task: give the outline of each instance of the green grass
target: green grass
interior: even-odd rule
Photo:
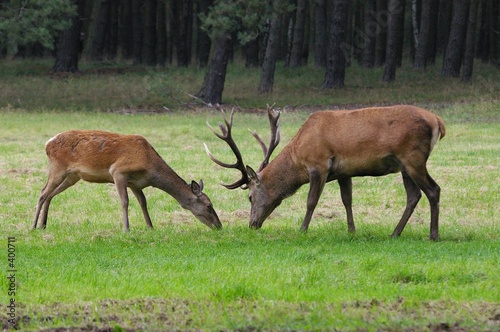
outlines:
[[[440,329],[493,330],[500,328],[499,310],[500,216],[497,206],[499,200],[500,126],[497,101],[437,109],[447,122],[447,135],[436,147],[429,162],[429,171],[442,188],[440,242],[429,242],[429,207],[424,198],[400,238],[389,238],[404,208],[405,197],[400,175],[377,178],[355,178],[354,183],[354,212],[358,233],[349,236],[337,183],[328,184],[307,234],[300,233],[299,228],[305,209],[307,185],[281,205],[258,232],[247,227],[249,205],[244,190],[229,191],[218,184],[235,179],[239,174],[218,167],[205,156],[202,143],[207,142],[215,155],[227,161],[234,159],[224,144],[216,139],[205,125],[205,120],[214,125],[221,119],[218,112],[129,115],[102,113],[1,111],[0,154],[0,232],[3,236],[3,271],[7,271],[7,236],[16,237],[17,317],[22,328],[28,330],[62,327],[102,327],[151,330],[177,329],[242,330],[314,330],[335,328],[341,330],[436,330]],[[123,234],[119,201],[113,186],[79,183],[53,200],[46,231],[30,231],[36,199],[46,180],[47,164],[43,147],[46,140],[56,133],[71,128],[92,128],[144,135],[172,167],[186,180],[203,178],[206,189],[224,225],[222,231],[211,231],[164,193],[150,188],[146,192],[155,231],[147,230],[137,202],[130,200],[131,233]],[[236,113],[234,135],[248,164],[259,165],[261,151],[246,129],[255,128],[267,138],[266,118],[258,114]],[[282,114],[282,149],[307,117],[307,111]],[[0,318],[4,328],[10,327],[6,319],[7,278],[0,278]],[[480,121],[466,121],[470,108]]]
[[[26,110],[115,111],[126,113],[143,112],[163,112],[167,109],[201,109],[204,105],[193,97],[201,87],[206,69],[180,68],[174,67],[158,70],[119,63],[100,65],[82,62],[80,74],[50,74],[52,61],[5,61],[0,63],[0,107]],[[396,82],[389,84],[382,82],[383,68],[365,69],[355,65],[347,68],[345,88],[340,90],[324,90],[320,89],[324,76],[324,70],[310,66],[298,68],[285,68],[280,62],[277,66],[273,93],[261,95],[257,91],[262,70],[255,68],[245,68],[239,60],[229,64],[222,103],[243,108],[262,108],[267,103],[275,103],[289,109],[307,109],[340,106],[356,107],[360,105],[406,103],[418,103],[432,108],[447,107],[456,103],[484,102],[497,99],[500,93],[499,72],[479,62],[475,64],[474,78],[470,84],[465,84],[458,79],[441,77],[438,64],[422,72],[404,67],[398,71]]]
[[[499,72],[478,64],[473,85],[440,77],[436,67],[422,73],[406,69],[398,70],[398,79],[393,85],[380,82],[381,71],[349,67],[345,89],[328,91],[319,90],[324,71],[310,67],[295,69],[278,67],[273,95],[256,94],[260,71],[245,69],[237,63],[230,65],[224,95],[226,106],[260,110],[236,113],[233,133],[247,164],[258,167],[263,154],[246,128],[255,129],[267,140],[269,128],[262,110],[271,101],[284,108],[281,120],[282,141],[275,154],[290,140],[311,111],[320,108],[410,102],[430,109],[444,118],[448,134],[435,148],[428,164],[429,171],[441,187],[440,242],[429,242],[429,204],[423,197],[400,238],[389,238],[404,209],[405,194],[400,174],[376,178],[354,178],[353,205],[357,234],[349,235],[337,183],[326,185],[307,234],[298,231],[305,212],[307,185],[281,204],[258,231],[248,229],[249,207],[246,190],[227,190],[219,184],[237,180],[239,172],[221,169],[204,154],[204,141],[220,160],[234,161],[233,153],[205,125],[206,120],[214,126],[222,119],[220,113],[189,97],[200,89],[204,70],[169,68],[161,71],[110,64],[106,66],[82,63],[80,75],[52,76],[48,61],[0,62],[0,248],[0,326],[3,331],[13,327],[8,321],[8,237],[16,237],[16,321],[24,331],[63,328],[122,330],[256,330],[471,331],[500,329],[500,209],[500,133]],[[48,167],[44,149],[45,141],[60,131],[79,128],[141,134],[149,140],[169,165],[188,181],[202,179],[224,226],[219,232],[208,229],[164,192],[150,188],[145,190],[155,231],[148,230],[137,202],[132,197],[129,208],[131,232],[123,233],[119,199],[113,185],[80,183],[53,199],[46,230],[30,231],[36,202],[47,176]]]

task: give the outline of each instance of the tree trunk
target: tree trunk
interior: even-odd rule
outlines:
[[[119,43],[121,50],[121,56],[126,59],[132,58],[133,52],[133,29],[132,6],[132,0],[122,0],[122,11],[120,17],[120,25],[121,27],[119,31]]]
[[[303,65],[302,61],[302,57],[304,41],[306,23],[307,15],[306,16],[307,10],[308,0],[298,0],[297,5],[295,20],[295,25],[293,31],[293,38],[289,64],[290,67],[299,67]]]
[[[258,92],[262,94],[263,93],[268,93],[272,92],[273,88],[275,68],[276,60],[277,62],[279,43],[279,38],[281,31],[281,23],[282,19],[281,15],[275,12],[271,20],[267,42],[265,54],[262,66],[262,73],[259,85]]]
[[[430,23],[428,43],[427,47],[426,66],[435,64],[437,53],[437,31],[438,21],[439,5],[439,1],[434,1],[430,0]]]
[[[315,35],[314,39],[315,43],[314,50],[315,48],[315,58],[314,63],[316,67],[326,67],[326,60],[327,38],[327,33],[326,28],[327,24],[326,5],[326,0],[314,0],[315,8],[315,14],[314,27]]]
[[[462,80],[466,82],[469,82],[472,76],[473,68],[473,64],[475,52],[476,29],[478,10],[479,0],[471,0],[468,23],[465,49]]]
[[[489,14],[490,30],[491,28],[490,39],[490,62],[498,67],[500,64],[500,21],[499,23],[500,15],[500,5],[498,0],[494,1],[490,1],[490,6],[491,10]]]
[[[209,67],[204,79],[203,85],[197,95],[200,98],[205,102],[213,105],[222,103],[222,95],[224,88],[226,74],[229,55],[230,38],[230,34],[226,32],[223,35],[216,37],[212,45]]]
[[[259,36],[244,44],[245,63],[245,67],[248,68],[255,68],[259,66],[259,59],[260,49],[259,51],[260,40]]]
[[[165,1],[161,0],[157,0],[156,25],[156,64],[161,67],[163,67],[166,65],[167,57],[167,37],[166,14],[166,6]]]
[[[111,1],[109,11],[109,16],[108,20],[109,20],[107,32],[105,34],[105,41],[104,53],[108,59],[115,59],[117,55],[118,45],[119,14],[120,4],[118,1]]]
[[[368,68],[372,68],[375,64],[376,39],[377,33],[377,22],[375,17],[376,11],[376,0],[365,0],[365,7],[364,11],[365,23],[364,30],[365,36],[365,40],[363,52],[363,58],[362,67]]]
[[[132,15],[133,33],[132,37],[133,41],[133,63],[136,65],[142,64],[143,58],[142,59],[143,37],[142,8],[142,0],[132,0]]]
[[[197,35],[196,62],[197,68],[206,67],[209,58],[211,42],[210,38],[208,34],[205,30],[201,29],[201,21],[199,15],[196,15],[198,24],[197,25]],[[208,14],[210,8],[213,4],[213,0],[198,0],[198,14]]]
[[[333,0],[333,11],[328,14],[330,27],[329,31],[329,35],[327,55],[327,63],[325,77],[322,86],[323,89],[336,88],[342,88],[344,85],[346,61],[345,46],[348,18],[350,0]]]
[[[437,53],[441,55],[445,53],[450,33],[451,22],[452,14],[452,10],[453,4],[452,0],[440,0],[439,5],[438,21],[437,42]]]
[[[144,20],[144,26],[143,49],[143,61],[146,65],[151,66],[156,66],[156,10],[157,12],[156,0],[144,0],[144,12],[143,16]]]
[[[95,12],[94,21],[92,26],[93,28],[91,34],[90,47],[89,54],[91,59],[95,61],[101,61],[104,55],[106,32],[109,26],[110,0],[96,0],[93,6],[97,6]]]
[[[418,39],[416,45],[415,59],[413,67],[416,69],[420,69],[422,70],[426,68],[427,60],[427,55],[429,42],[430,32],[431,4],[431,0],[422,0],[422,3],[420,19],[420,24],[418,34]]]
[[[444,58],[442,70],[442,75],[456,77],[460,76],[460,70],[462,62],[462,57],[465,43],[465,39],[467,27],[467,21],[469,10],[470,0],[455,0],[453,4],[453,14],[449,39],[447,45],[446,52]]]
[[[177,49],[177,65],[181,67],[188,67],[191,61],[191,54],[192,34],[193,4],[192,0],[186,0],[182,1],[174,1],[174,17],[176,24],[174,25],[175,31],[175,38]]]
[[[378,27],[379,31],[377,32],[376,49],[376,63],[375,61],[376,66],[380,67],[385,64],[387,43],[387,22],[389,13],[388,12],[388,4],[387,0],[377,0],[377,14],[376,12]]]
[[[389,0],[388,9],[389,13],[388,22],[388,29],[387,44],[386,59],[383,80],[387,82],[395,81],[396,71],[400,59],[403,46],[403,40],[404,36],[403,31],[405,7],[405,0]]]
[[[53,72],[71,72],[73,73],[78,71],[78,61],[80,49],[80,35],[82,23],[82,17],[85,4],[85,0],[74,0],[74,2],[77,7],[77,11],[71,21],[71,25],[67,30],[61,31],[56,47],[56,56],[55,63],[53,67]]]

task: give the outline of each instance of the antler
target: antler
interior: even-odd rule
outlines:
[[[238,169],[242,174],[242,178],[239,180],[231,184],[223,184],[226,188],[231,189],[235,189],[239,187],[246,190],[246,185],[248,184],[249,180],[247,172],[241,154],[232,137],[231,132],[233,122],[233,118],[234,108],[233,108],[230,114],[230,120],[228,121],[226,117],[224,110],[221,110],[223,114],[224,121],[226,125],[220,123],[218,124],[222,134],[219,134],[207,121],[207,124],[215,135],[219,138],[227,143],[230,147],[236,157],[237,161],[233,164],[225,163],[215,158],[209,150],[206,144],[204,144],[206,152],[213,162],[225,168],[231,168]]]
[[[270,125],[271,131],[271,136],[269,146],[268,148],[263,141],[255,131],[251,131],[252,134],[256,139],[259,143],[263,151],[264,155],[264,159],[259,168],[258,171],[259,172],[265,168],[268,164],[271,156],[274,150],[278,145],[280,141],[280,135],[279,120],[280,114],[279,110],[273,109],[274,103],[271,107],[267,103],[267,108]]]

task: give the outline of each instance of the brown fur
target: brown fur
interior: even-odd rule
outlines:
[[[148,213],[146,199],[142,191],[144,187],[153,186],[166,192],[176,199],[183,207],[190,210],[200,221],[211,227],[220,228],[221,225],[208,197],[202,193],[203,183],[192,182],[190,186],[170,168],[144,137],[137,135],[124,135],[94,130],[82,131],[76,130],[57,134],[46,143],[46,151],[49,161],[50,169],[47,183],[43,189],[37,204],[33,228],[36,228],[40,212],[42,212],[41,227],[45,229],[47,218],[48,208],[53,197],[81,180],[97,183],[115,183],[122,203],[124,229],[129,230],[127,186],[131,189],[140,203],[147,225],[153,227]]]
[[[259,228],[270,213],[280,204],[283,199],[291,195],[303,184],[310,183],[306,214],[302,226],[302,230],[307,230],[314,210],[326,182],[338,180],[340,186],[342,199],[346,209],[349,232],[355,230],[351,207],[352,197],[352,177],[361,176],[382,176],[390,173],[401,172],[407,194],[407,207],[392,236],[400,235],[420,198],[422,190],[428,198],[431,206],[431,240],[438,240],[438,222],[440,189],[427,172],[426,163],[433,146],[438,139],[444,137],[446,132],[442,119],[429,111],[413,106],[399,105],[388,107],[377,107],[354,110],[336,111],[324,111],[313,113],[291,141],[271,163],[261,171],[256,173],[249,169],[249,187],[252,206],[250,226]]]

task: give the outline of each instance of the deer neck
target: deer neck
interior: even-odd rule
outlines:
[[[271,196],[278,198],[281,200],[293,195],[301,186],[309,181],[306,170],[294,162],[291,154],[291,150],[288,146],[283,149],[283,151],[274,158],[261,172],[262,179],[261,181],[268,190]]]
[[[155,167],[153,178],[151,185],[166,192],[179,202],[180,205],[184,208],[188,208],[195,197],[192,191],[190,186],[172,169],[162,160],[162,163],[158,163],[160,164]]]

